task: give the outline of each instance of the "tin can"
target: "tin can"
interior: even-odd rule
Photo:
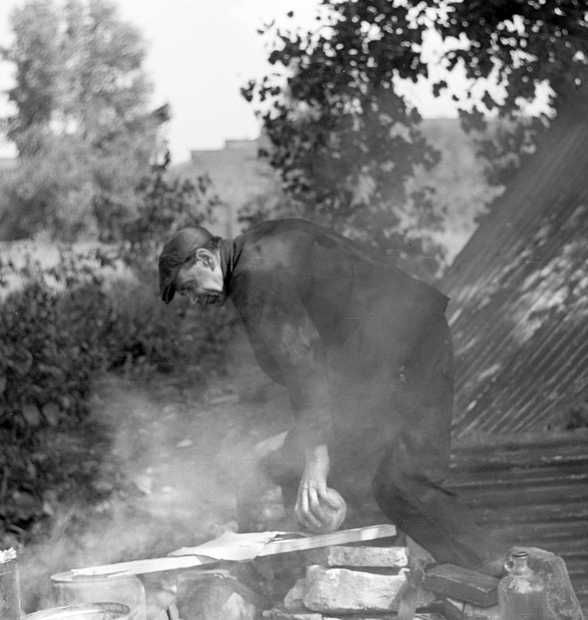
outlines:
[[[19,577],[16,551],[12,548],[4,551],[0,551],[0,617],[3,620],[21,620],[22,613],[21,609]]]

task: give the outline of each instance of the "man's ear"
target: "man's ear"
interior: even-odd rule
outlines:
[[[200,248],[196,250],[195,258],[197,262],[201,262],[207,268],[212,270],[214,267],[214,258],[212,254],[208,249]]]

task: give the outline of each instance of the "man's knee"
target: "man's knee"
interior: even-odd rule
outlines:
[[[415,492],[415,488],[423,484],[432,485],[442,483],[446,478],[449,462],[448,448],[438,442],[428,441],[421,437],[403,434],[399,436],[392,446],[386,450],[377,467],[372,482],[372,490],[377,501],[394,496],[409,496]]]
[[[378,466],[372,479],[372,491],[375,499],[380,505],[384,502],[389,503],[395,497],[403,496],[410,493],[411,479],[411,473],[402,468],[395,467],[390,456],[385,456]]]

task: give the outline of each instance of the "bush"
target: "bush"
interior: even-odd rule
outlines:
[[[166,307],[157,296],[157,253],[164,239],[180,227],[204,222],[218,201],[206,176],[191,180],[169,180],[165,170],[155,170],[151,176],[143,178],[133,192],[134,210],[127,204],[116,204],[109,195],[101,194],[92,198],[95,221],[99,224],[101,242],[82,252],[79,246],[62,246],[54,259],[25,257],[18,265],[10,261],[0,264],[0,444],[0,530],[12,532],[21,540],[41,526],[63,494],[91,495],[89,483],[101,468],[100,458],[85,458],[102,442],[108,445],[108,434],[89,413],[93,380],[106,372],[133,374],[180,371],[194,385],[203,384],[211,374],[225,373],[225,343],[231,334],[235,318],[225,309],[192,310],[185,299]]]
[[[0,442],[4,448],[0,452],[0,530],[11,531],[21,537],[51,513],[47,493],[71,488],[73,475],[78,487],[93,476],[100,463],[81,471],[72,457],[72,445],[65,450],[55,443],[60,434],[92,437],[96,441],[105,440],[89,418],[89,398],[94,378],[107,371],[131,373],[171,372],[189,365],[191,371],[190,382],[203,382],[213,372],[223,372],[226,341],[231,331],[232,320],[227,311],[194,315],[183,302],[168,307],[160,302],[155,292],[156,274],[149,281],[138,279],[130,270],[112,269],[113,261],[106,258],[103,249],[82,253],[66,248],[61,251],[57,264],[47,268],[30,259],[19,267],[10,262],[0,266],[1,281],[5,294],[0,315]],[[64,467],[64,459],[72,463]]]
[[[187,300],[181,300],[172,306],[165,306],[151,289],[136,281],[133,286],[120,281],[113,286],[109,301],[111,305],[111,323],[107,335],[108,369],[144,372],[156,371],[169,373],[189,365],[195,381],[204,382],[212,374],[225,373],[225,345],[231,333],[234,316],[225,308],[205,308],[192,312]]]

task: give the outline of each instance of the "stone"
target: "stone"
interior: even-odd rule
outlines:
[[[181,620],[255,620],[258,616],[259,599],[255,593],[239,582],[226,571],[202,571],[198,573],[188,573],[178,578],[177,606]]]
[[[246,564],[252,565],[258,577],[258,583],[263,587],[263,594],[269,599],[269,603],[263,607],[266,609],[272,607],[283,600],[294,584],[300,579],[304,579],[307,564],[301,551],[270,556],[257,558],[252,562]]]
[[[400,595],[407,581],[405,571],[395,574],[379,574],[339,568],[324,568],[313,564],[307,570],[305,586],[306,590],[303,599],[305,607],[314,611],[336,613],[369,612],[386,612],[397,611]]]
[[[486,608],[497,604],[497,593],[498,579],[475,571],[451,564],[447,563],[434,566],[426,571],[422,587],[444,597],[448,597],[474,605]]]
[[[398,614],[386,614],[374,616],[359,615],[355,614],[347,615],[338,617],[332,616],[322,616],[323,620],[398,620]]]
[[[429,566],[437,563],[431,554],[410,537],[406,537],[406,542],[408,557],[408,565],[411,570],[417,569],[422,570]]]
[[[383,568],[398,569],[408,566],[408,556],[406,547],[383,547],[361,546],[333,546],[308,552],[310,561],[315,564],[331,567],[372,568]]]
[[[501,620],[502,617],[498,605],[487,608],[481,608],[468,604],[464,604],[462,611],[466,619],[467,620]]]
[[[303,605],[303,600],[306,588],[306,582],[305,578],[297,580],[294,586],[289,590],[284,599],[284,607],[289,610],[296,609],[300,609]]]
[[[263,612],[262,617],[268,620],[322,620],[322,614],[303,610],[293,611],[295,610],[286,610],[278,608],[274,608]]]

